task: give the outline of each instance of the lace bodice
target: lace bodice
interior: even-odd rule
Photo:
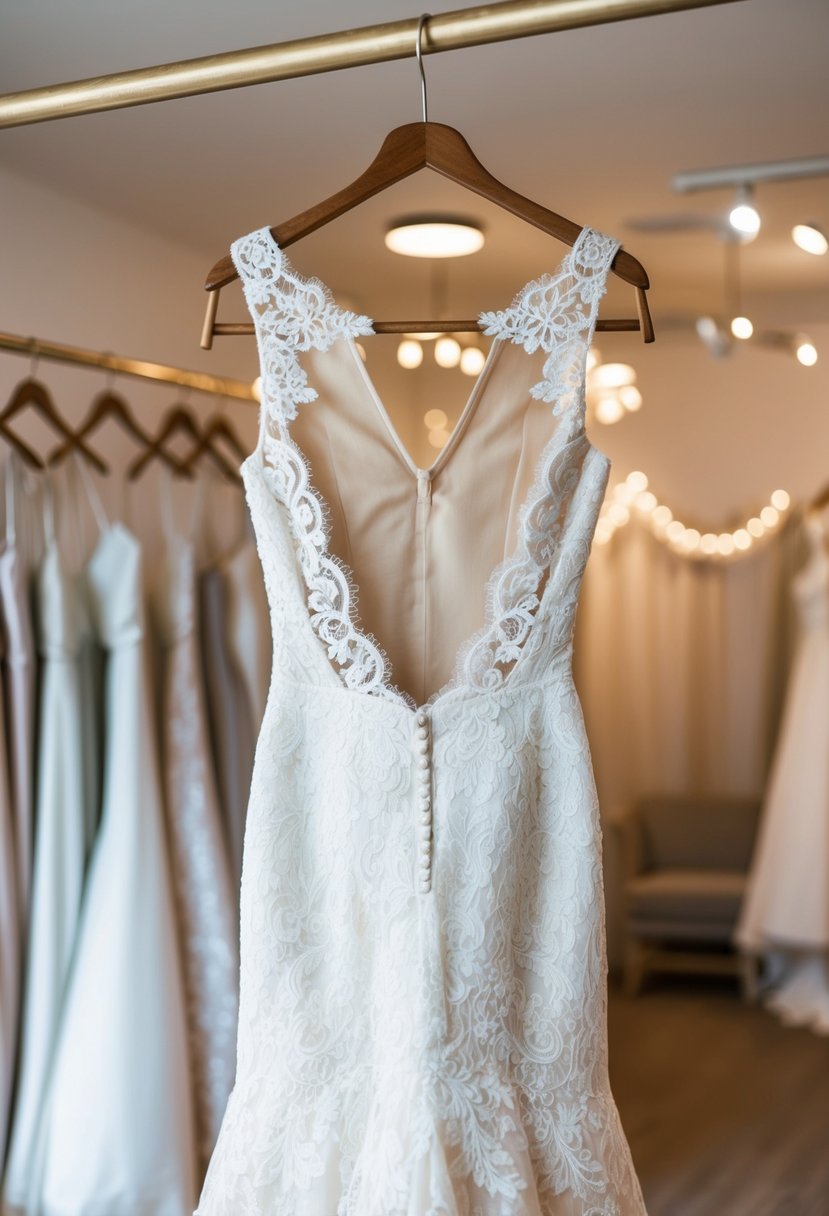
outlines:
[[[350,488],[346,463],[324,466],[355,374],[354,338],[372,333],[371,320],[340,308],[322,283],[298,276],[265,229],[235,243],[232,251],[257,328],[263,381],[260,442],[242,468],[268,594],[274,642],[272,681],[257,750],[246,831],[241,904],[241,995],[237,1078],[198,1211],[205,1216],[640,1216],[645,1210],[607,1080],[604,935],[598,808],[582,718],[571,674],[572,633],[578,593],[608,473],[608,460],[589,443],[584,430],[584,363],[616,240],[585,228],[557,271],[526,286],[508,308],[481,315],[493,347],[457,429],[431,470],[416,469],[394,433],[360,419],[359,478],[367,485],[387,451],[411,476],[390,488],[388,509],[415,515],[412,550],[425,573],[410,582],[419,620],[430,578],[448,569],[428,531],[443,520],[458,538],[472,503],[451,504],[464,446],[477,440],[498,471],[497,433],[485,408],[514,382],[508,476],[499,492],[515,524],[503,531],[516,539],[487,581],[483,624],[459,649],[452,674],[421,700],[399,686],[386,651],[363,623],[352,569],[334,535],[360,556],[360,498]],[[409,552],[403,541],[382,551],[388,581]],[[477,486],[479,519],[491,514],[486,480]],[[339,498],[322,498],[315,479],[324,472]],[[317,440],[313,466],[294,433]],[[457,604],[442,604],[447,629]]]

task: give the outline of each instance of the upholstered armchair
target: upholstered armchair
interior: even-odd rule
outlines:
[[[625,927],[625,988],[629,995],[638,994],[647,971],[730,973],[739,975],[745,999],[755,1000],[757,982],[756,961],[730,948],[745,888],[760,809],[759,799],[666,796],[643,798],[609,823],[616,839]]]

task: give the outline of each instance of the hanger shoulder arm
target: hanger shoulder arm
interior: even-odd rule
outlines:
[[[285,248],[427,165],[425,137],[418,130],[423,124],[407,124],[392,131],[387,135],[379,151],[367,169],[357,178],[339,191],[288,220],[271,228],[272,237],[281,248]],[[238,277],[231,257],[227,254],[210,269],[205,281],[205,290],[212,291],[225,286]]]

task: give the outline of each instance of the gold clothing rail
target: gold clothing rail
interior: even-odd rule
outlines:
[[[259,47],[234,51],[12,93],[0,97],[0,129],[135,106],[405,58],[414,56],[420,16],[408,19]],[[430,16],[423,32],[422,53],[435,53],[565,30],[725,4],[737,0],[510,0]]]
[[[257,403],[257,398],[250,382],[243,381],[98,351],[51,342],[0,331],[0,350],[28,356],[35,360],[41,359],[73,365],[100,368],[125,375],[175,385],[203,393]]]

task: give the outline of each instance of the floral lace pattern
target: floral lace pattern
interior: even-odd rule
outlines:
[[[376,639],[360,628],[355,579],[346,564],[330,552],[326,504],[313,488],[309,464],[290,436],[289,425],[300,405],[318,397],[299,362],[298,352],[311,349],[326,351],[335,340],[373,333],[371,319],[340,308],[320,280],[303,278],[294,270],[266,228],[234,243],[232,252],[256,326],[262,366],[262,459],[268,484],[288,514],[305,583],[311,625],[348,689],[399,701],[415,709],[413,698],[393,685],[388,660]],[[584,433],[585,361],[609,267],[620,242],[585,227],[555,274],[529,282],[506,310],[480,314],[485,334],[522,344],[529,354],[540,348],[547,352],[542,381],[531,388],[531,396],[554,404],[551,414],[565,417],[544,449],[520,519],[518,550],[492,573],[485,592],[485,626],[460,650],[451,681],[428,701],[458,687],[495,688],[504,682],[529,635],[544,580],[560,536],[570,483],[590,446]]]
[[[277,393],[265,402],[267,459],[255,453],[242,468],[269,600],[274,637],[273,679],[257,748],[245,838],[241,904],[241,982],[237,1077],[198,1209],[199,1216],[645,1216],[645,1208],[608,1083],[605,1008],[606,980],[600,825],[588,745],[571,671],[572,631],[579,590],[608,473],[608,462],[584,438],[577,382],[556,363],[555,375],[576,393],[540,466],[523,518],[521,552],[495,577],[497,630],[473,640],[463,661],[474,676],[416,713],[385,681],[382,658],[354,640],[348,576],[326,552],[324,507],[315,506],[300,453],[294,458],[284,419],[296,402]],[[420,718],[429,723],[432,881],[427,894],[419,884],[423,772]],[[294,337],[305,343],[312,320],[323,341],[344,322],[323,295],[324,323],[308,316]],[[589,338],[597,282],[579,269],[572,283],[590,280],[578,308],[583,344]],[[491,322],[510,328],[511,340],[533,341],[518,302]],[[520,293],[529,314],[553,298]],[[586,234],[573,254],[594,256],[594,236]],[[597,235],[605,268],[614,243]],[[540,325],[537,341],[555,343],[554,330]]]

